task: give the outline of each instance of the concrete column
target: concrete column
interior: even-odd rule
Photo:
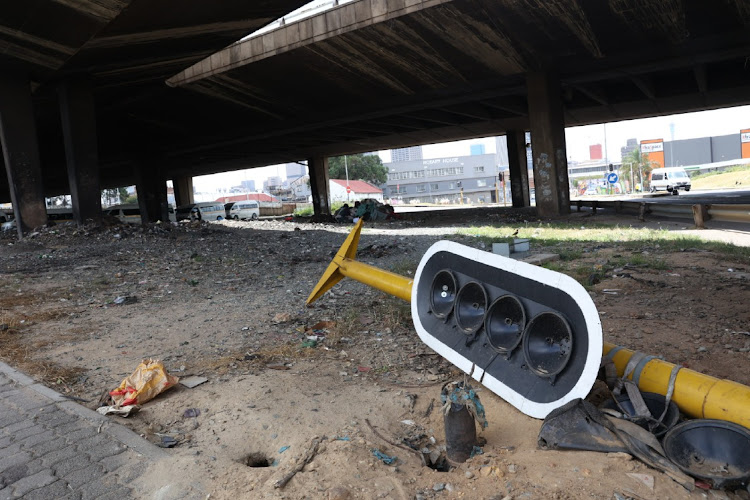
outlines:
[[[0,135],[9,187],[19,238],[21,238],[32,229],[46,224],[47,218],[36,128],[29,79],[24,75],[15,75],[4,70],[0,76]]]
[[[331,215],[330,205],[328,157],[317,156],[312,158],[308,159],[308,166],[310,178],[314,212],[314,216]]]
[[[172,179],[175,201],[175,206],[180,206],[194,203],[194,199],[193,180],[191,176],[185,176],[181,177],[176,177]]]
[[[136,187],[142,223],[145,224],[155,222],[159,220],[169,222],[166,180],[162,173],[158,163],[149,161],[137,165],[135,170],[136,178]]]
[[[537,211],[538,215],[545,217],[559,216],[570,213],[570,201],[565,140],[563,110],[559,80],[547,73],[530,73],[527,77],[527,83],[535,191]]]
[[[506,133],[512,201],[513,208],[529,207],[530,203],[526,148],[525,131],[521,130],[511,130]]]
[[[72,202],[73,215],[79,227],[89,221],[100,225],[102,214],[95,109],[92,87],[90,81],[84,78],[70,78],[59,85],[58,90],[66,155],[67,170]]]

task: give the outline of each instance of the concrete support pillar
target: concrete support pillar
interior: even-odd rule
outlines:
[[[525,131],[521,130],[511,130],[506,133],[511,188],[512,204],[514,208],[530,207],[529,186],[526,147]]]
[[[73,215],[79,227],[89,221],[100,225],[102,214],[95,109],[91,82],[84,78],[70,78],[59,85],[58,90],[66,155],[67,170],[72,202]]]
[[[47,218],[37,136],[29,80],[25,75],[15,75],[4,70],[0,76],[0,137],[10,192],[19,238],[21,238],[32,229],[46,224]]]
[[[328,157],[317,156],[312,158],[308,159],[308,166],[310,178],[313,203],[314,215],[319,216],[331,215],[330,205]]]
[[[527,83],[535,191],[537,211],[538,215],[545,217],[559,216],[570,213],[570,201],[565,140],[563,110],[559,80],[547,73],[530,73],[527,78]]]
[[[159,220],[165,222],[169,221],[166,180],[162,173],[158,163],[149,161],[150,162],[144,162],[136,166],[136,187],[142,223],[145,224],[155,222]]]
[[[194,203],[194,197],[193,180],[191,176],[184,176],[182,177],[176,177],[172,180],[175,199],[175,205],[178,206],[186,205]]]

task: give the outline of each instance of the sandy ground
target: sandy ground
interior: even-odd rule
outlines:
[[[63,393],[85,400],[81,403],[94,409],[102,393],[115,387],[145,358],[161,358],[171,374],[205,376],[209,381],[192,389],[178,385],[147,403],[137,415],[119,421],[155,443],[174,438],[173,460],[139,481],[144,499],[189,497],[318,499],[545,498],[721,498],[724,493],[688,492],[662,474],[626,457],[589,452],[544,452],[535,446],[541,421],[525,416],[487,390],[479,392],[490,426],[481,432],[484,453],[446,473],[422,466],[419,454],[393,444],[425,448],[437,455],[445,441],[439,396],[442,383],[463,378],[457,370],[422,344],[413,330],[407,304],[347,279],[309,308],[303,302],[349,231],[347,226],[276,221],[230,222],[136,228],[115,225],[101,229],[49,228],[21,242],[0,234],[0,336],[3,358]],[[589,290],[599,309],[606,341],[657,354],[701,372],[750,384],[750,309],[750,262],[692,248],[664,255],[668,268],[634,267],[619,277],[607,273]],[[435,241],[446,238],[474,246],[474,239],[455,234],[455,226],[530,219],[530,214],[509,212],[468,221],[423,216],[395,224],[366,227],[360,245],[359,260],[403,274],[414,270],[422,254]],[[575,265],[601,270],[624,255],[617,245],[591,245]],[[750,238],[744,229],[720,228],[696,232],[702,236],[750,245]],[[273,487],[307,452],[316,437],[322,441],[315,457],[283,488]],[[653,221],[646,224],[692,233],[685,222]],[[398,458],[389,466],[375,457],[373,449]],[[653,488],[641,482],[633,472],[655,478]],[[646,242],[640,253],[659,252]],[[135,297],[124,304],[116,304],[117,297]],[[731,494],[728,498],[748,498],[747,493]],[[179,495],[169,489],[180,482]]]

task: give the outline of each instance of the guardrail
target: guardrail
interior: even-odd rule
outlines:
[[[582,207],[589,207],[595,213],[598,208],[612,209],[619,213],[632,213],[636,215],[643,221],[648,214],[671,217],[693,219],[697,227],[704,227],[704,222],[708,220],[727,222],[750,222],[750,205],[741,204],[664,204],[649,202],[615,200],[611,201],[593,200],[576,200],[571,202],[571,206],[575,206],[579,212]]]

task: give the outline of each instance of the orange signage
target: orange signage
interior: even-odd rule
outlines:
[[[750,129],[745,129],[740,131],[741,139],[741,156],[744,160],[744,158],[750,158]]]
[[[665,165],[664,150],[663,139],[653,139],[651,140],[647,140],[641,141],[640,146],[641,154],[647,154],[649,159],[654,167],[655,168],[663,168]]]

